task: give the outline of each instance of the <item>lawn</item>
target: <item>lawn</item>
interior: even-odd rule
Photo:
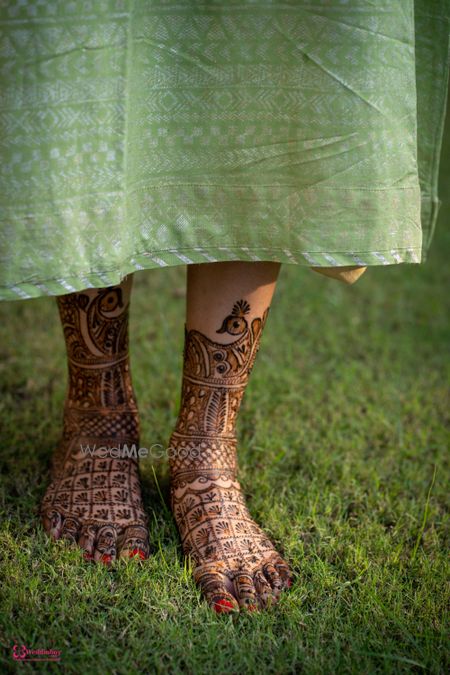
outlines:
[[[111,569],[88,564],[64,542],[50,543],[40,528],[36,512],[48,480],[51,452],[58,440],[66,382],[64,346],[54,298],[0,304],[1,394],[0,555],[1,565],[0,636],[3,644],[2,669],[14,671],[13,641],[33,649],[59,649],[64,672],[112,673],[173,672],[210,673],[443,673],[448,671],[448,628],[445,624],[448,583],[446,524],[449,424],[449,296],[450,204],[443,205],[427,264],[373,267],[352,287],[295,266],[284,266],[239,419],[241,477],[251,512],[291,563],[295,574],[294,586],[270,612],[233,616],[215,615],[204,603],[183,563],[177,533],[168,508],[168,473],[165,461],[143,460],[144,497],[150,520],[153,555],[147,562],[121,561]],[[137,273],[131,315],[131,352],[134,381],[142,416],[142,446],[166,445],[177,415],[182,357],[185,269],[181,267]],[[450,186],[450,168],[444,167],[440,178]],[[58,666],[39,663],[39,671],[54,671]],[[443,153],[450,157],[449,133]],[[26,673],[34,664],[16,666]]]

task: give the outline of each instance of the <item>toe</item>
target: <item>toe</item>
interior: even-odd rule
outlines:
[[[282,581],[283,588],[287,588],[291,587],[292,583],[292,574],[290,568],[282,558],[278,558],[274,563],[274,565]]]
[[[76,543],[78,539],[80,530],[80,522],[75,518],[69,516],[65,518],[61,528],[60,537],[68,540],[73,543]]]
[[[78,542],[80,546],[84,552],[84,556],[85,560],[93,560],[94,556],[95,542],[97,536],[98,526],[89,524],[82,527],[79,538]]]
[[[276,603],[278,596],[273,593],[272,587],[261,569],[255,572],[253,576],[253,580],[259,604],[261,608],[265,609]]]
[[[118,544],[118,548],[120,552],[120,558],[126,558],[147,559],[149,555],[149,542],[148,531],[146,527],[142,525],[134,525],[127,527],[121,535]]]
[[[218,594],[213,596],[209,603],[213,610],[217,613],[230,613],[238,610],[239,606],[235,599],[229,594],[224,596],[219,589]]]
[[[207,602],[216,613],[229,613],[239,611],[239,605],[234,596],[230,592],[227,587],[227,580],[223,573],[210,567],[207,570],[194,572],[194,578]]]
[[[263,572],[269,583],[275,596],[279,595],[283,587],[283,583],[275,566],[271,563],[266,563],[263,567]]]
[[[99,528],[97,532],[97,535],[94,546],[94,562],[101,562],[108,564],[115,560],[117,548],[117,529],[111,525],[106,525]]]
[[[240,607],[249,611],[254,611],[258,609],[258,602],[257,595],[252,576],[248,573],[243,571],[239,571],[234,578],[234,583],[235,593]]]
[[[62,526],[63,526],[63,518],[59,511],[51,510],[42,514],[42,519],[43,527],[52,538],[56,540],[60,538]]]

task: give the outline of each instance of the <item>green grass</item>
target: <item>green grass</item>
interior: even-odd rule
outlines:
[[[0,628],[3,670],[15,670],[10,650],[14,640],[34,649],[62,649],[62,668],[69,673],[191,672],[196,673],[444,673],[448,669],[445,612],[448,595],[446,528],[449,390],[448,257],[450,238],[450,207],[443,206],[428,263],[372,268],[351,288],[297,266],[284,266],[239,420],[241,478],[252,512],[290,562],[296,575],[294,587],[270,613],[216,617],[204,604],[182,560],[177,533],[168,508],[168,472],[164,461],[142,461],[146,508],[149,512],[154,555],[147,563],[120,562],[111,570],[83,563],[80,553],[62,542],[50,543],[38,524],[37,509],[47,483],[50,457],[59,435],[66,380],[64,346],[54,298],[0,304],[1,412],[0,557],[1,561]],[[142,416],[142,446],[166,445],[178,411],[182,352],[185,269],[175,268],[136,274],[132,308],[131,333],[133,374]],[[59,666],[39,664],[39,671],[53,671]],[[450,171],[444,170],[441,179],[450,182]],[[21,664],[20,669],[28,672],[33,664]]]

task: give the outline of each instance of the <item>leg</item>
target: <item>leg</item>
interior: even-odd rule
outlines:
[[[186,325],[181,406],[176,426],[170,440],[171,504],[181,537],[184,551],[194,564],[194,577],[209,602],[216,611],[230,611],[244,607],[257,609],[277,600],[281,590],[291,584],[289,569],[266,535],[250,516],[237,477],[235,421],[254,361],[274,290],[280,265],[276,263],[229,262],[188,266],[187,321]]]
[[[355,283],[362,274],[366,271],[367,267],[361,266],[344,266],[340,267],[310,267],[314,271],[329,277],[334,278],[349,284]]]
[[[148,534],[142,502],[137,457],[119,455],[125,446],[139,445],[139,426],[138,411],[131,381],[128,353],[128,315],[132,276],[117,286],[59,296],[57,300],[67,348],[69,377],[64,413],[63,437],[53,459],[52,480],[41,505],[41,515],[44,527],[55,538],[65,537],[77,543],[85,550],[85,558],[109,563],[118,554],[125,556],[136,554],[143,558],[148,555]]]

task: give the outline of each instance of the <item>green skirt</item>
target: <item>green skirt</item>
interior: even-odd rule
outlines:
[[[148,268],[228,260],[273,261],[311,266],[384,265],[425,261],[440,205],[437,188],[449,69],[450,0],[282,0],[6,0],[0,4],[0,300],[61,294],[118,283],[127,273]]]

